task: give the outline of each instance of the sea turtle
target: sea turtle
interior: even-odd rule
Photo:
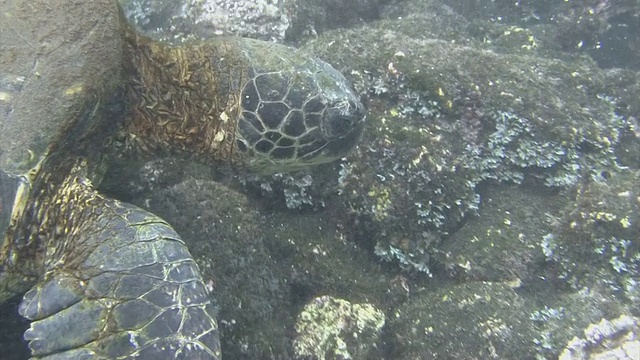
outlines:
[[[341,158],[354,146],[362,132],[365,110],[343,76],[329,65],[298,50],[266,42],[239,38],[217,38],[204,42],[178,46],[163,45],[133,31],[115,0],[30,0],[0,0],[0,235],[0,302],[24,294],[18,312],[32,323],[24,335],[35,358],[60,359],[108,358],[113,359],[218,359],[220,355],[217,325],[207,289],[195,263],[181,239],[165,221],[133,205],[103,196],[96,191],[107,159],[113,156],[154,155],[179,155],[215,166],[262,172],[285,171]]]

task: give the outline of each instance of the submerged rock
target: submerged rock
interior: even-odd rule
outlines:
[[[345,300],[327,296],[322,296],[314,299],[306,305],[297,318],[295,329],[298,334],[294,341],[294,350],[297,357],[308,359],[363,359],[371,356],[376,347],[376,342],[385,323],[385,315],[373,306],[369,304],[353,304]]]

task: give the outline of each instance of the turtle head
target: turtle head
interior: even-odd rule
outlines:
[[[345,156],[359,141],[364,127],[365,109],[343,75],[325,62],[286,47],[271,44],[257,54],[255,47],[250,47],[245,54],[250,61],[249,81],[245,83],[241,95],[241,112],[238,124],[236,143],[238,150],[245,154],[248,167],[253,171],[260,173],[285,172],[332,161]]]

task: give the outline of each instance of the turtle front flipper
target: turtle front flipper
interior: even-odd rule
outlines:
[[[213,308],[197,266],[183,242],[172,228],[161,219],[135,206],[104,198],[91,191],[88,206],[79,213],[80,224],[76,224],[64,249],[56,247],[48,250],[54,254],[65,254],[61,256],[53,255],[43,280],[25,295],[19,309],[20,314],[33,322],[25,334],[34,357],[65,359],[103,358],[108,359],[216,359],[220,357],[217,325],[213,315]]]

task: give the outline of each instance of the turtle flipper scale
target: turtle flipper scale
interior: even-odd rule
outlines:
[[[21,315],[33,321],[25,336],[35,358],[78,359],[84,358],[126,359],[134,357],[138,359],[219,359],[218,331],[207,292],[198,270],[185,245],[172,228],[159,218],[139,208],[110,199],[103,199],[103,210],[98,217],[91,217],[82,224],[82,230],[73,242],[73,248],[66,247],[65,259],[57,260],[48,270],[45,279],[25,294],[19,309]]]

